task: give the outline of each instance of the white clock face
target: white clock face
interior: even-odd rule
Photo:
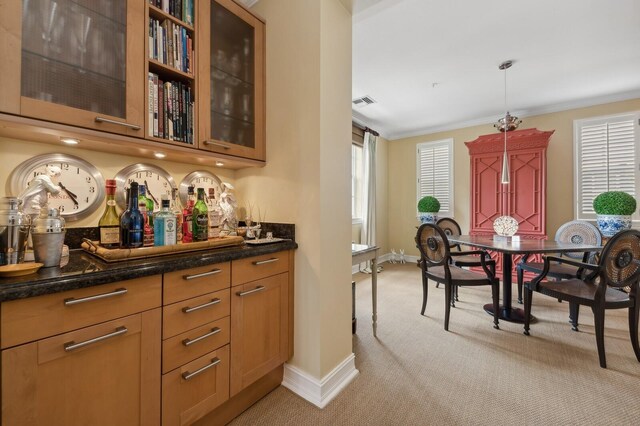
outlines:
[[[48,193],[48,208],[58,208],[67,221],[73,221],[89,215],[102,205],[104,198],[104,187],[105,183],[101,173],[91,164],[80,158],[65,154],[44,154],[26,161],[16,167],[9,178],[10,186],[10,193],[15,196],[25,194],[24,190],[32,183],[30,187],[35,187],[39,179],[34,180],[37,176],[48,176],[48,171],[55,170],[55,174],[50,180],[58,194]],[[29,209],[28,204],[35,205],[34,201],[26,201],[24,208]]]
[[[194,186],[197,195],[197,188],[203,188],[205,192],[205,200],[209,208],[214,207],[214,199],[209,197],[210,189],[213,189],[215,199],[218,203],[222,189],[222,182],[217,176],[207,171],[194,171],[185,176],[180,185],[179,191],[180,199],[183,205],[186,205],[188,195],[187,191],[189,186]]]
[[[161,206],[161,198],[163,194],[167,194],[171,200],[172,191],[175,187],[175,183],[170,174],[163,169],[155,165],[138,163],[127,167],[121,170],[116,176],[116,202],[122,209],[126,209],[125,200],[125,192],[132,182],[136,182],[140,185],[145,185],[147,192],[146,196],[154,201],[154,211],[160,210]]]
[[[518,229],[518,223],[516,219],[510,216],[500,216],[494,220],[493,225],[494,229],[498,235],[507,236],[511,236],[515,235]]]

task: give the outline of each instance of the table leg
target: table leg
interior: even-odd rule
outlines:
[[[372,281],[372,319],[373,335],[376,336],[377,326],[377,266],[377,256],[374,256],[371,262],[372,275],[371,279]]]
[[[523,323],[524,321],[524,311],[521,309],[512,307],[511,301],[512,295],[512,254],[508,253],[503,253],[502,260],[503,275],[502,278],[503,291],[502,304],[500,307],[500,319],[508,322]],[[493,304],[486,304],[483,308],[488,314],[493,315]]]

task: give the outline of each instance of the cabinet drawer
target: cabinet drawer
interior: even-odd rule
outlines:
[[[220,319],[230,314],[230,290],[228,289],[179,302],[163,307],[163,339],[167,339],[210,322]]]
[[[232,285],[235,286],[259,279],[289,271],[289,251],[283,251],[270,254],[232,261]]]
[[[2,303],[0,316],[1,328],[1,347],[5,348],[99,323],[161,306],[161,275],[147,277],[112,283],[103,285]]]
[[[229,343],[230,329],[230,321],[229,316],[196,328],[163,341],[163,373],[166,373],[209,352]]]
[[[227,345],[217,350],[209,353],[180,368],[174,370],[162,376],[162,422],[163,426],[184,425],[191,424],[217,407],[229,398],[229,346]]]
[[[165,305],[173,303],[227,288],[230,286],[230,276],[231,266],[230,262],[226,262],[217,264],[177,271],[164,274],[164,279],[163,288]]]

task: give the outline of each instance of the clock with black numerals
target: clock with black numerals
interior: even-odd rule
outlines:
[[[180,184],[179,191],[180,199],[183,205],[186,205],[188,196],[188,187],[193,186],[197,193],[197,188],[203,188],[205,191],[206,201],[209,208],[214,207],[213,200],[209,198],[210,189],[214,190],[214,195],[217,200],[222,192],[222,182],[216,175],[207,171],[200,170],[189,173]]]
[[[103,204],[105,192],[105,182],[101,173],[95,166],[83,159],[72,155],[57,153],[50,153],[37,156],[23,162],[14,169],[9,178],[7,184],[9,193],[14,196],[20,195],[23,191],[36,176],[46,173],[47,166],[60,168],[60,175],[55,178],[54,184],[60,187],[58,194],[48,194],[48,207],[59,209],[62,216],[68,221],[74,221],[88,216]]]
[[[116,202],[120,208],[124,210],[127,208],[125,200],[126,190],[134,180],[140,185],[145,185],[147,190],[147,197],[154,201],[154,211],[158,211],[161,207],[160,202],[162,194],[168,194],[171,199],[173,189],[177,189],[174,181],[172,177],[167,171],[156,165],[141,163],[128,166],[121,170],[116,175]]]

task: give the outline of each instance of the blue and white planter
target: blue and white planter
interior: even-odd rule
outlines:
[[[603,236],[607,237],[611,237],[620,232],[624,230],[630,229],[632,224],[632,220],[630,215],[597,215],[597,224]]]
[[[425,223],[430,223],[434,224],[436,223],[438,219],[437,212],[436,213],[430,212],[420,212],[418,217],[423,225]]]

